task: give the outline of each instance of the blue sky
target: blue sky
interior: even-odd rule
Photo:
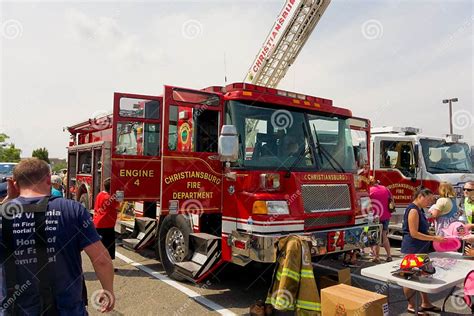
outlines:
[[[148,1],[137,3],[130,1],[55,1],[44,3],[37,1],[0,1],[0,131],[7,133],[27,157],[33,149],[44,146],[49,149],[51,157],[65,157],[68,134],[61,128],[111,110],[114,91],[160,95],[164,84],[198,88],[222,84],[226,75],[229,82],[242,81],[285,1]],[[374,126],[419,126],[428,134],[440,136],[448,132],[448,108],[440,102],[443,98],[459,97],[459,102],[454,105],[455,132],[462,134],[469,143],[474,143],[473,75],[473,34],[474,14],[471,0],[400,1],[333,0],[293,66],[279,88],[332,99],[336,105],[350,108],[355,115],[370,118]]]

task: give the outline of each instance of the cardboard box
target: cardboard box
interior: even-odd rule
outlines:
[[[389,314],[387,296],[343,284],[339,284],[321,290],[321,300],[322,316],[388,316]]]

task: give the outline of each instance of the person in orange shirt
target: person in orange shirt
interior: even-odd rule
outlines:
[[[117,218],[117,210],[120,204],[116,201],[116,197],[110,195],[110,178],[104,179],[104,191],[102,191],[97,195],[94,207],[94,214],[93,221],[97,231],[102,238],[102,242],[107,249],[112,259],[115,259],[115,233],[114,229]]]

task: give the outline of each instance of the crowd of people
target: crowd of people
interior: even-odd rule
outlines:
[[[401,253],[426,253],[433,250],[431,242],[443,242],[447,230],[451,223],[461,221],[467,231],[474,230],[474,225],[472,219],[472,215],[474,208],[474,182],[470,181],[465,184],[463,189],[464,199],[460,206],[456,201],[456,194],[452,184],[445,182],[441,182],[438,189],[438,197],[429,189],[421,187],[416,190],[412,201],[405,210],[403,217],[402,229],[403,235]],[[393,260],[388,235],[388,230],[389,224],[392,214],[395,210],[394,200],[389,190],[378,182],[374,177],[369,177],[370,191],[370,196],[373,215],[378,218],[379,222],[382,226],[382,245],[386,252],[386,261],[389,262]],[[370,254],[373,257],[371,261],[375,263],[381,263],[380,254],[380,247],[378,244],[371,247]],[[466,239],[466,255],[474,255],[471,244],[474,240]],[[429,233],[430,227],[434,227],[434,234]]]
[[[412,202],[405,209],[402,226],[403,235],[400,254],[427,254],[434,251],[432,243],[444,243],[447,239],[446,233],[450,224],[460,221],[467,236],[474,228],[472,220],[472,215],[474,208],[474,182],[466,182],[463,188],[464,200],[459,206],[456,201],[456,194],[452,184],[445,182],[440,183],[438,190],[439,195],[437,199],[431,190],[421,187],[415,191]],[[388,189],[377,182],[374,178],[370,178],[370,197],[374,211],[382,224],[382,244],[386,251],[387,257],[386,262],[392,261],[390,245],[388,238],[388,225],[391,216],[393,199]],[[441,312],[440,308],[431,303],[426,293],[421,293],[421,308],[420,315],[424,315],[424,312]],[[404,293],[408,301],[407,312],[415,313],[414,308],[416,291],[404,287]],[[466,245],[463,250],[467,256],[474,256],[474,251],[472,245],[474,238],[470,237],[464,240]],[[371,262],[380,263],[379,245],[374,245],[372,249],[373,258]],[[430,234],[429,229],[434,224],[434,234]],[[428,216],[424,210],[428,208]]]

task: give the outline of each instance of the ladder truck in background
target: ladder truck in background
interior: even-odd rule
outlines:
[[[271,88],[275,88],[284,77],[288,70],[295,60],[330,3],[330,0],[287,0],[263,44],[249,70],[245,80],[250,83]]]

